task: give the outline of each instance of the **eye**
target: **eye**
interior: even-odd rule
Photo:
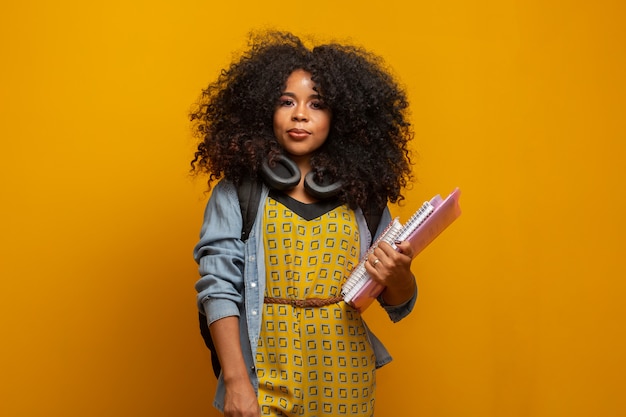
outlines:
[[[292,99],[288,97],[281,97],[279,100],[279,101],[278,105],[282,107],[288,107],[293,105],[293,99]]]
[[[311,103],[311,107],[314,109],[318,110],[322,110],[327,108],[326,104],[322,101],[320,100],[316,100]]]

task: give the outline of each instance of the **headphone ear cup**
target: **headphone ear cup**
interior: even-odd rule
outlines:
[[[341,189],[343,184],[339,181],[326,185],[322,185],[315,183],[314,179],[315,177],[315,171],[311,171],[305,176],[304,187],[308,194],[316,198],[321,200],[336,196]]]
[[[269,187],[281,191],[290,190],[300,183],[301,178],[301,174],[299,169],[295,162],[283,155],[279,155],[276,162],[277,164],[273,170],[269,165],[267,159],[264,160],[261,167],[261,175]]]

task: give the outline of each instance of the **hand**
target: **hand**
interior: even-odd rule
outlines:
[[[392,305],[399,305],[407,301],[413,296],[416,284],[414,276],[411,271],[411,264],[413,257],[413,250],[408,242],[397,243],[398,251],[385,242],[381,242],[369,256],[365,266],[367,272],[372,279],[386,287],[382,295],[385,304]]]
[[[224,417],[258,417],[261,415],[261,411],[256,394],[247,376],[237,381],[232,381],[226,384],[225,396],[224,413]]]

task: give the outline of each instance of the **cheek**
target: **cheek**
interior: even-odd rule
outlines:
[[[273,117],[273,123],[274,127],[285,126],[285,124],[289,122],[290,120],[290,113],[282,109],[279,108],[274,112]]]

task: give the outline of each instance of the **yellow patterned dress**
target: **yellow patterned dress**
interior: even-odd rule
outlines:
[[[302,306],[302,300],[325,299],[339,296],[344,279],[358,262],[359,250],[359,234],[353,211],[342,205],[330,202],[303,204],[285,195],[273,193],[268,199],[264,214],[266,276],[266,302],[264,306],[263,321],[256,358],[257,373],[259,378],[259,399],[263,416],[373,416],[375,387],[375,360],[360,314],[342,301],[320,307]],[[286,304],[288,300],[301,300]]]

